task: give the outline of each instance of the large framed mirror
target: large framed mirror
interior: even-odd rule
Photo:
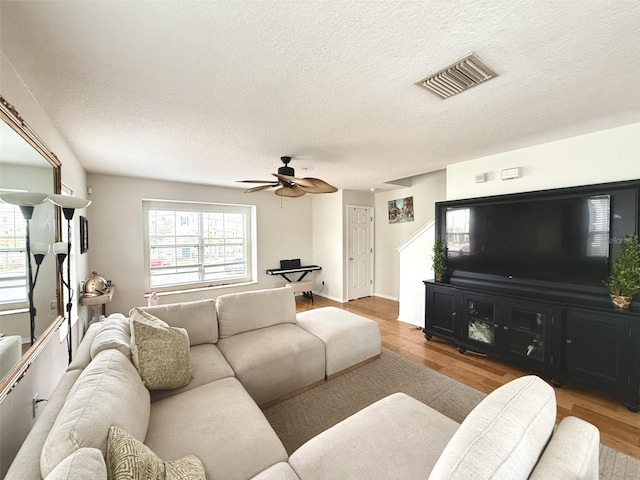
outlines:
[[[9,394],[63,321],[63,300],[57,260],[51,249],[53,243],[60,240],[61,224],[59,208],[47,201],[34,207],[31,219],[27,220],[19,206],[0,201],[0,403]],[[61,192],[61,163],[9,102],[0,95],[0,194],[12,194],[16,192],[35,192],[48,194]],[[38,266],[34,254],[44,254],[42,260]],[[27,232],[30,232],[30,254],[27,249]],[[31,261],[32,273],[30,276],[27,261]]]

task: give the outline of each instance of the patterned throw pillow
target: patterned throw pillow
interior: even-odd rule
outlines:
[[[130,315],[131,327],[131,345],[132,361],[139,373],[145,387],[150,390],[179,388],[188,384],[193,377],[190,362],[190,350],[188,334],[185,329],[171,327],[156,317],[138,308],[132,310]]]
[[[107,467],[109,480],[140,480],[155,479],[178,480],[205,480],[204,468],[200,460],[195,455],[189,455],[175,461],[163,461],[159,458],[146,446],[116,426],[112,426],[109,431],[107,450]]]

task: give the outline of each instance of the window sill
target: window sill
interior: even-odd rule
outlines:
[[[163,291],[155,292],[158,297],[176,295],[190,293],[207,291],[216,290],[220,290],[232,288],[241,287],[250,285],[254,285],[258,283],[257,281],[249,281],[245,282],[229,284],[192,288],[188,288],[176,290]],[[150,297],[153,293],[145,293],[144,296],[146,298]]]
[[[28,313],[30,308],[26,307],[21,307],[19,308],[18,308],[7,310],[0,311],[0,316],[11,315],[17,314]]]

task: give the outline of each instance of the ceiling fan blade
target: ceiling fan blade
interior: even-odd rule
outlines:
[[[286,197],[298,197],[306,194],[306,192],[296,185],[290,187],[282,187],[276,190],[274,193],[279,196]]]
[[[285,181],[289,183],[293,183],[297,185],[311,187],[314,185],[312,183],[307,181],[309,179],[305,179],[287,175],[279,174],[272,174],[275,176],[279,179]]]
[[[308,193],[318,194],[319,193],[333,193],[339,190],[335,187],[320,179],[314,178],[304,178],[305,185],[298,183],[299,187],[304,191]]]
[[[271,180],[240,180],[236,182],[249,183],[266,183],[274,185],[278,183]]]
[[[250,188],[244,191],[244,193],[250,193],[260,191],[265,189],[272,188],[278,185],[278,184],[270,184],[266,185],[263,185],[255,187]]]

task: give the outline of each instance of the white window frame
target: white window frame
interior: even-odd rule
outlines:
[[[1,252],[8,252],[20,253],[24,260],[22,265],[24,269],[24,274],[14,276],[16,280],[22,280],[24,283],[24,297],[16,298],[4,302],[0,301],[4,311],[5,310],[28,308],[27,262],[26,247],[26,238],[23,233],[19,237],[24,239],[25,244],[21,247],[15,246],[18,243],[17,228],[19,222],[26,233],[26,222],[18,206],[3,204],[7,211],[12,211],[13,221],[13,228],[8,237],[13,237],[13,246],[4,248],[0,247]]]
[[[172,201],[149,199],[143,199],[144,249],[145,287],[147,295],[152,292],[163,293],[181,293],[186,291],[242,285],[257,282],[256,255],[257,250],[256,231],[256,207],[252,205],[229,204],[198,202]],[[243,213],[246,219],[245,226],[245,254],[246,275],[241,278],[216,280],[204,280],[155,286],[151,286],[151,253],[149,223],[149,210],[164,210],[178,212]],[[202,245],[202,232],[200,232],[201,247]],[[204,267],[201,262],[200,268]]]

